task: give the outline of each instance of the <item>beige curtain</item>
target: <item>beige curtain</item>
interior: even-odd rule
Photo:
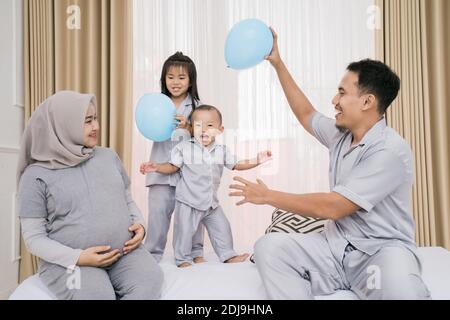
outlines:
[[[402,84],[400,95],[388,112],[387,117],[389,125],[395,129],[411,144],[415,158],[415,184],[413,190],[413,210],[416,223],[416,239],[419,246],[443,246],[450,250],[450,158],[450,136],[449,127],[450,115],[446,103],[450,98],[450,60],[450,24],[448,20],[450,13],[450,1],[444,0],[376,0],[382,15],[382,26],[376,33],[377,58],[387,63],[399,74]]]
[[[92,93],[96,95],[98,104],[98,115],[100,123],[100,145],[115,149],[122,160],[126,169],[130,173],[131,163],[132,106],[132,72],[133,68],[132,53],[132,0],[24,0],[25,105],[25,121],[27,121],[37,106],[50,95],[61,90],[72,90],[85,93]],[[21,247],[20,282],[36,272],[37,260],[29,254],[22,242]]]

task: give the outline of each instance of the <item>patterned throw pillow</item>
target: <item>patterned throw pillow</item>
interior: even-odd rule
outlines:
[[[323,231],[327,219],[318,219],[307,217],[277,209],[276,208],[272,214],[272,222],[265,232],[266,234],[271,233],[305,233],[303,234],[317,232],[319,233]],[[254,254],[250,258],[251,263],[255,263],[254,258]]]
[[[318,219],[307,217],[277,209],[276,208],[272,215],[272,222],[270,226],[266,229],[266,234],[275,232],[288,233],[302,233],[321,232],[324,230],[324,226],[327,220],[325,219]]]

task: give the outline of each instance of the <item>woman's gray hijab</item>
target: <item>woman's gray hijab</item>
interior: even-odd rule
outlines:
[[[60,91],[43,102],[36,110],[33,114],[24,132],[21,142],[17,175],[17,186],[22,175],[27,167],[31,165],[39,166],[50,169],[61,169],[76,166],[90,158],[93,150],[83,145],[83,132],[86,114],[90,104],[96,105],[95,96],[90,94],[82,94],[70,91]]]

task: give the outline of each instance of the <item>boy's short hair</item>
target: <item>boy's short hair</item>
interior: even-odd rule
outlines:
[[[195,108],[191,113],[189,117],[190,120],[192,121],[194,114],[198,111],[214,111],[218,114],[219,118],[220,124],[222,124],[222,115],[220,111],[215,107],[210,105],[206,105],[204,104]]]

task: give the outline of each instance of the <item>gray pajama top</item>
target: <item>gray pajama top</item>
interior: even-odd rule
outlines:
[[[383,247],[392,246],[406,247],[416,255],[416,245],[414,241],[415,228],[411,206],[411,193],[414,176],[413,159],[411,150],[407,142],[392,129],[386,126],[386,119],[382,119],[367,132],[359,144],[352,146],[352,136],[350,132],[340,132],[335,125],[335,120],[326,117],[317,111],[312,118],[311,125],[314,135],[323,145],[329,149],[330,159],[329,173],[331,190],[341,195],[356,204],[360,209],[353,214],[335,221],[328,221],[324,232],[334,255],[341,261],[347,244],[350,243],[359,250],[369,255],[373,255]]]
[[[211,209],[215,209],[219,206],[219,202],[217,194],[224,167],[233,170],[238,161],[237,157],[224,145],[214,143],[208,147],[202,146],[194,137],[189,140],[179,143],[172,151],[170,162],[173,165],[180,168],[181,178],[176,188],[176,200],[198,210],[203,211]]]
[[[124,245],[133,235],[127,229],[134,223],[145,225],[141,213],[132,199],[129,190],[130,181],[116,153],[110,149],[96,147],[91,158],[75,167],[56,170],[52,170],[33,165],[28,167],[20,180],[18,196],[19,215],[25,227],[24,236],[28,241],[27,245],[33,247],[32,239],[40,239],[41,243],[59,253],[49,255],[53,261],[48,262],[59,264],[67,267],[79,254],[83,250],[91,247],[107,245],[114,249],[123,249]],[[38,251],[45,251],[42,245],[34,249]],[[45,235],[43,231],[42,219],[45,219]],[[49,241],[41,242],[46,235]],[[32,224],[30,219],[35,220]]]

